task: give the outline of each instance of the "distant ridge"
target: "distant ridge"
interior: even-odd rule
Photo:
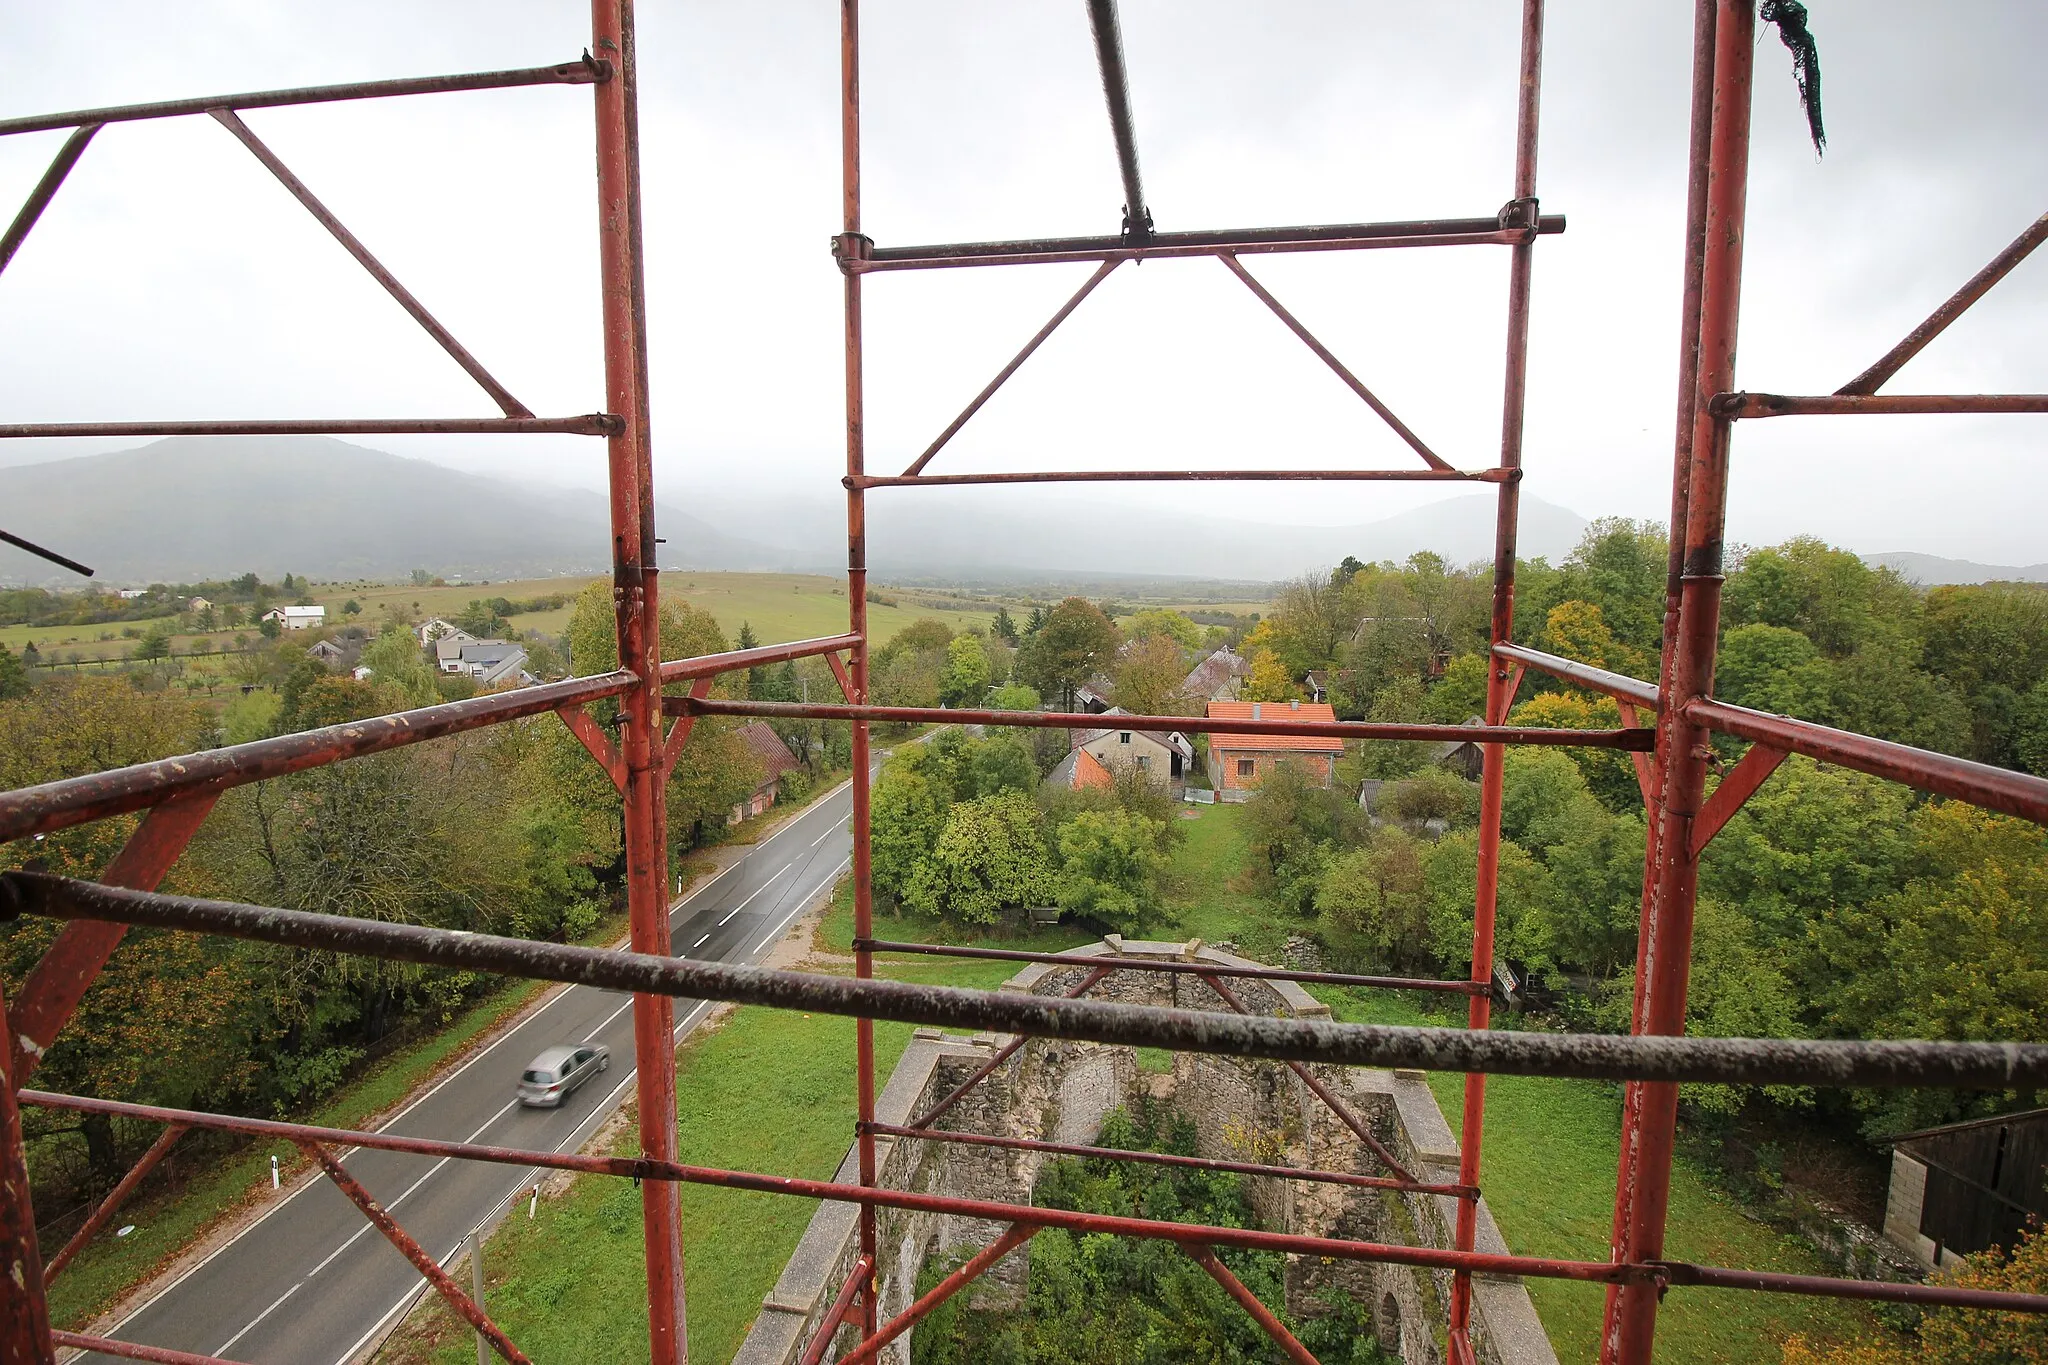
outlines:
[[[472,578],[542,577],[610,569],[607,501],[595,492],[533,488],[321,437],[284,438],[174,438],[119,452],[0,469],[0,504],[6,529],[93,566],[100,580],[122,583],[195,581],[253,571],[270,578],[287,571],[323,579],[401,577],[416,568]],[[658,507],[665,567],[774,570],[792,567],[790,553],[730,535],[687,515]],[[0,544],[0,582],[76,587],[77,577],[11,547]]]
[[[2048,582],[2048,563],[2017,567],[1990,565],[1913,552],[1888,552],[1862,556],[1865,564],[1892,568],[1910,581],[1926,586],[1977,584],[1995,581],[2020,582]]]

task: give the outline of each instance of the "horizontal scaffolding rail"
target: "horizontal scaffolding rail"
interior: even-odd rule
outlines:
[[[1414,469],[1220,470],[1008,471],[930,475],[871,475],[847,476],[841,480],[846,487],[864,489],[896,487],[1037,483],[1134,482],[1388,481],[1507,482],[1519,478],[1519,471],[1495,468],[1472,470],[1421,468]]]
[[[2048,1044],[1707,1038],[1676,1036],[1560,1034],[1385,1026],[1229,1014],[835,976],[593,948],[139,891],[18,870],[0,875],[0,917],[26,914],[147,926],[670,997],[716,1000],[950,1028],[1338,1065],[1584,1078],[1737,1084],[2007,1089],[2048,1086]]]
[[[1249,720],[1228,718],[990,710],[838,704],[769,702],[665,696],[663,709],[670,715],[722,715],[773,718],[1003,726],[1029,728],[1117,730],[1222,734],[1228,736],[1276,735],[1358,740],[1439,741],[1605,748],[1646,753],[1654,747],[1654,732],[1646,727],[1608,730],[1568,730],[1555,728],[1297,720]],[[1275,711],[1286,712],[1286,703],[1272,703]]]
[[[542,85],[599,83],[611,79],[612,63],[587,56],[551,66],[460,74],[383,80],[210,96],[0,119],[0,136],[120,122],[148,120],[209,113],[216,109],[237,110]]]
[[[1093,957],[1062,954],[864,939],[854,939],[853,947],[870,951],[1037,963],[1082,967],[1114,964],[1115,968],[1256,980],[1276,980],[1355,987],[1402,989],[1478,995],[1491,989],[1486,983],[1430,978],[1405,978],[1252,966],[1228,966],[1188,960],[1173,960],[1122,955]]]
[[[611,437],[623,430],[623,420],[614,414],[597,413],[566,417],[313,419],[40,423],[0,423],[0,439],[236,435],[556,434]]]
[[[1760,393],[1732,392],[1717,395],[1712,401],[1712,410],[1719,416],[1744,419],[1799,415],[2023,414],[2048,412],[2048,394],[1900,395],[1833,394],[1800,396]]]
[[[1542,215],[1533,222],[1505,210],[1493,217],[1239,229],[1152,232],[1139,244],[1122,236],[1085,236],[876,248],[864,238],[834,238],[834,250],[843,269],[858,273],[905,269],[1206,256],[1230,253],[1271,253],[1478,244],[1520,245],[1533,233],[1547,235],[1565,232],[1565,215]]]

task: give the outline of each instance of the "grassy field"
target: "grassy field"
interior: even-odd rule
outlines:
[[[849,619],[843,580],[813,575],[674,571],[664,576],[661,587],[666,600],[680,599],[711,613],[731,639],[746,622],[761,642],[768,643],[842,633]],[[330,626],[352,619],[374,631],[387,619],[386,607],[411,615],[454,617],[471,601],[502,597],[516,601],[561,594],[573,597],[594,579],[573,577],[438,586],[363,583],[315,584],[310,596],[326,608]],[[149,620],[78,626],[0,626],[0,642],[16,652],[32,641],[50,660],[76,652],[84,659],[126,659],[136,643],[122,631],[145,632]],[[870,629],[879,644],[924,616],[941,620],[956,631],[991,621],[992,610],[949,610],[919,604],[921,600],[951,603],[944,594],[895,595],[898,605],[869,604]],[[566,606],[509,617],[514,628],[557,636],[565,630],[573,608]],[[232,647],[237,633],[261,642],[254,625],[233,630],[173,637],[173,651],[184,656],[203,638],[216,651]],[[345,619],[341,608],[352,598],[362,609],[360,616]]]
[[[684,1162],[816,1178],[830,1178],[850,1143],[855,1109],[853,1020],[749,1007],[738,1010],[723,1027],[693,1037],[678,1057],[679,1146]],[[586,1176],[543,1203],[537,1219],[512,1218],[485,1246],[487,1306],[500,1324],[536,1362],[644,1359],[647,1352],[640,1194],[629,1181]],[[818,1205],[812,1201],[685,1184],[682,1204],[692,1360],[723,1363],[731,1358]],[[474,1334],[437,1300],[396,1336],[378,1359],[403,1365],[465,1365],[474,1358]],[[1011,974],[1007,963],[921,963],[885,970],[892,978],[990,988]],[[888,1075],[910,1039],[909,1025],[876,1025],[877,1067]],[[615,1148],[628,1153],[637,1141],[629,1130]]]

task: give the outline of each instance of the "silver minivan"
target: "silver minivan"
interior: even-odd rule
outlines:
[[[609,1067],[609,1048],[600,1044],[586,1044],[578,1046],[556,1046],[545,1050],[535,1058],[523,1072],[517,1090],[517,1099],[524,1105],[536,1107],[557,1107],[586,1080]]]

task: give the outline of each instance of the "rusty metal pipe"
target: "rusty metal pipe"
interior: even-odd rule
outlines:
[[[508,418],[531,418],[535,415],[484,368],[396,277],[392,274],[232,110],[217,107],[207,112],[237,138],[344,248],[492,399]]]
[[[1105,261],[1077,291],[976,396],[904,472],[905,478],[917,476],[957,433],[1066,319],[1121,262]]]
[[[0,530],[0,541],[89,578],[94,576],[94,570],[78,562],[4,530]]]
[[[1226,253],[1217,258],[1235,276],[1292,332],[1434,470],[1448,473],[1453,467],[1441,458],[1362,382],[1261,283],[1244,268],[1234,255]]]
[[[1708,698],[1697,698],[1684,707],[1686,718],[1693,724],[1933,792],[2039,823],[2048,823],[2048,779],[1841,730],[1785,716],[1776,716]]]
[[[862,1293],[874,1271],[873,1261],[865,1255],[857,1256],[850,1273],[799,1361],[799,1365],[820,1365],[848,1312]]]
[[[398,79],[232,94],[0,119],[0,136],[97,124],[155,119],[207,113],[219,107],[232,110],[540,85],[602,83],[611,77],[611,63],[584,58],[551,66],[451,75]]]
[[[991,1059],[922,1115],[911,1120],[908,1126],[911,1130],[926,1130],[984,1080],[991,1075],[1032,1039],[1021,1034],[995,1053]],[[1064,993],[1066,999],[1079,999],[1112,972],[1110,967],[1099,967],[1087,975],[1079,984]],[[871,1116],[863,1115],[860,1132],[870,1135],[876,1130]]]
[[[1717,416],[1742,419],[1800,415],[2022,414],[2048,412],[2048,394],[1892,395],[1842,395],[1798,396],[1744,392],[1721,392],[1712,399],[1712,409]]]
[[[187,1130],[185,1125],[173,1124],[168,1126],[128,1171],[56,1256],[44,1268],[43,1283],[45,1291],[83,1247],[92,1239]]]
[[[567,417],[341,419],[38,423],[0,424],[0,439],[245,435],[538,434],[609,436],[621,425],[621,419],[611,414],[599,413]]]
[[[913,1130],[927,1129],[981,1082],[991,1075],[1031,1040],[1028,1036],[1019,1036],[999,1050],[990,1060],[922,1115],[911,1120],[908,1127]],[[1064,993],[1062,998],[1077,999],[1085,995],[1097,984],[1111,974],[1111,967],[1099,966],[1087,974],[1082,981]],[[863,1120],[864,1131],[874,1131],[873,1121]]]
[[[667,697],[663,702],[668,715],[724,715],[798,719],[851,720],[1064,729],[1103,729],[1243,735],[1266,734],[1373,740],[1487,742],[1646,751],[1653,745],[1653,734],[1646,729],[1570,730],[1541,727],[1473,726],[1329,721],[1247,720],[1222,718],[1118,715],[1107,728],[1098,714],[745,701],[728,699]]]
[[[1483,217],[1277,227],[1155,232],[1143,248],[1133,248],[1120,235],[1010,240],[897,247],[870,247],[857,259],[842,262],[855,269],[1012,263],[1064,259],[1102,259],[1111,253],[1139,259],[1192,248],[1204,255],[1222,251],[1303,250],[1333,243],[1349,249],[1389,240],[1425,244],[1434,239],[1472,239],[1510,244],[1522,234],[1503,231],[1498,214]],[[1566,231],[1564,215],[1545,215],[1538,219],[1537,233],[1547,235]]]
[[[848,481],[859,488],[986,485],[993,484],[1124,482],[1249,482],[1278,481],[1357,482],[1506,482],[1513,476],[1498,469],[1461,470],[1445,467],[1424,469],[1212,470],[1004,471],[932,475],[862,476]]]
[[[1289,1060],[1284,1063],[1345,1127],[1349,1129],[1397,1179],[1411,1185],[1422,1183],[1398,1161],[1392,1152],[1348,1106],[1300,1060]],[[1204,983],[1241,1017],[1255,1017],[1242,1000],[1215,972],[1204,975]]]
[[[335,762],[452,735],[507,720],[547,713],[566,705],[622,695],[639,684],[632,673],[619,671],[489,695],[55,781],[0,794],[0,843],[157,805],[187,793],[221,790]]]
[[[1871,395],[2048,238],[2048,214],[2042,215],[1919,325],[1873,365],[1836,391],[1838,396]]]
[[[877,1136],[907,1138],[1010,1149],[1097,1160],[1119,1160],[1262,1177],[1461,1198],[1476,1197],[1477,1189],[1456,1184],[1431,1184],[1343,1172],[1278,1166],[1128,1149],[1109,1148],[876,1123],[868,1126]]]
[[[1124,195],[1124,239],[1141,243],[1151,237],[1152,217],[1143,192],[1118,12],[1115,0],[1088,0],[1090,25],[1102,80]]]
[[[53,1365],[54,1356],[30,1178],[26,1158],[17,1092],[20,1088],[18,1050],[6,1017],[4,989],[0,989],[0,1273],[8,1283],[8,1291],[0,1294],[0,1359],[11,1365]]]
[[[665,683],[709,677],[759,665],[835,653],[856,646],[862,638],[854,633],[717,653],[661,663],[660,678]]]
[[[60,1347],[129,1359],[154,1362],[158,1365],[240,1365],[225,1358],[188,1352],[60,1330],[52,1333],[55,1344]]]
[[[323,1168],[331,1182],[362,1211],[366,1218],[406,1257],[452,1308],[488,1340],[498,1354],[513,1365],[532,1365],[526,1357],[425,1249],[418,1244],[362,1185],[353,1178],[325,1146],[311,1141],[300,1141],[300,1149]]]
[[[1277,980],[1355,987],[1401,989],[1461,994],[1478,992],[1488,988],[1468,981],[1359,975],[1252,966],[1218,968],[1187,961],[1124,956],[1113,958],[1114,969],[1207,975],[1219,972],[1232,979]],[[1062,954],[877,940],[858,940],[855,944],[871,951],[1092,967],[1103,959]]]
[[[92,139],[103,125],[98,123],[89,123],[77,128],[62,146],[0,239],[0,273],[5,270]]]
[[[1719,1274],[1749,1274],[1672,1262],[1631,1265],[1452,1251],[1100,1215],[647,1160],[497,1147],[241,1118],[29,1090],[21,1094],[22,1104],[136,1118],[331,1145],[343,1145],[649,1180],[676,1181],[805,1198],[1116,1235],[1362,1261],[1600,1283],[1627,1282],[1674,1283],[1699,1271],[1702,1285]],[[2005,1311],[2048,1312],[2048,1296],[1970,1291],[1923,1285],[1884,1285],[1885,1296],[1907,1302],[1947,1303]],[[1791,1276],[1805,1285],[1784,1291],[1864,1298],[1868,1282]]]
[[[1212,1248],[1196,1244],[1183,1245],[1184,1252],[1212,1277],[1238,1305],[1245,1310],[1296,1365],[1319,1365],[1316,1357],[1299,1342],[1275,1314],[1222,1263]]]
[[[24,912],[66,919],[97,919],[636,992],[796,1009],[954,1029],[984,1030],[1217,1054],[1346,1065],[1683,1083],[2003,1089],[2048,1086],[2048,1043],[1744,1039],[1482,1032],[1238,1015],[836,976],[626,952],[129,890],[38,873],[0,873],[0,918]]]
[[[841,1359],[840,1365],[861,1365],[876,1358],[889,1343],[907,1332],[932,1311],[1041,1231],[1041,1226],[1020,1223],[1013,1225],[999,1237],[880,1329],[869,1333],[859,1345]]]
[[[1654,711],[1661,704],[1658,686],[1651,683],[1503,640],[1492,645],[1493,656],[1527,666],[1607,695],[1628,701]]]

